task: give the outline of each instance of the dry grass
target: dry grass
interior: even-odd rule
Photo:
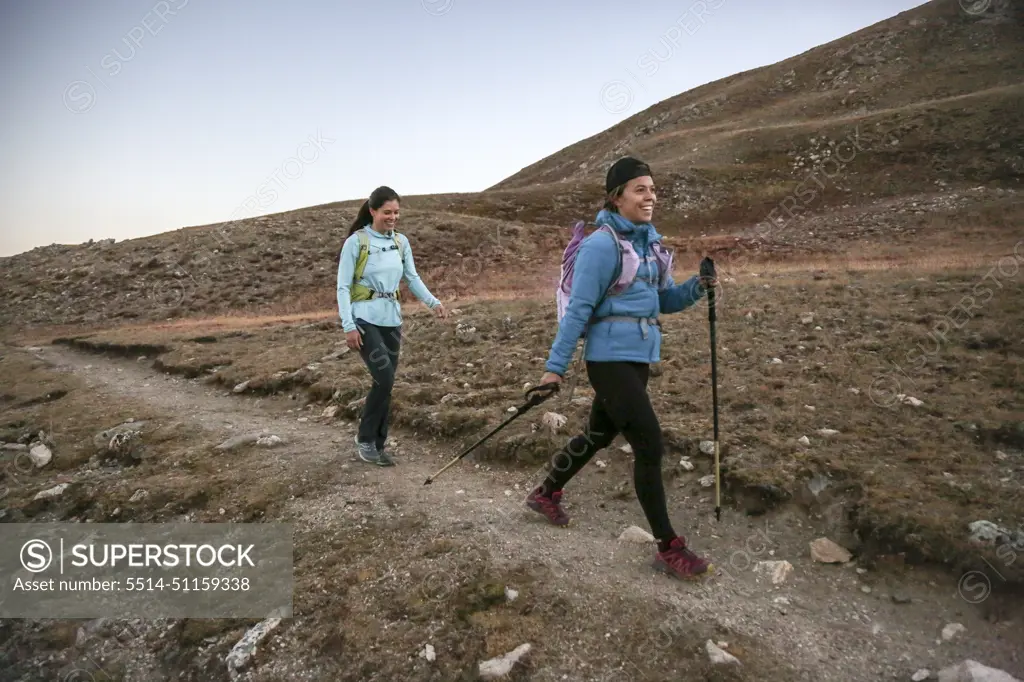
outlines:
[[[858,498],[857,521],[868,552],[908,552],[918,560],[955,561],[975,552],[964,544],[968,522],[982,518],[1012,527],[1022,522],[1024,465],[1018,433],[1024,423],[1024,353],[1019,332],[1024,324],[1022,276],[993,279],[989,268],[923,271],[862,267],[845,271],[820,270],[814,279],[783,268],[724,284],[719,315],[719,388],[728,489],[736,504],[747,504],[747,493],[774,486],[782,499],[805,500],[807,480],[818,474],[832,476],[837,488]],[[524,383],[539,379],[554,330],[553,304],[543,299],[466,302],[447,324],[424,312],[408,316],[392,419],[418,433],[470,443],[504,417],[506,408],[522,402]],[[299,393],[307,402],[340,404],[343,416],[358,417],[360,399],[369,388],[368,373],[354,352],[327,361],[322,358],[344,346],[336,319],[316,322],[249,323],[248,328],[211,325],[201,339],[201,327],[116,329],[77,340],[79,346],[167,344],[173,348],[159,358],[162,367],[230,388],[247,380],[248,391]],[[700,307],[666,319],[663,357],[650,386],[672,457],[697,453],[696,443],[712,434],[706,312]],[[586,417],[589,386],[581,375],[573,404],[566,394],[544,406],[568,416],[568,430],[554,435],[539,427],[539,415],[516,422],[472,455],[478,459],[535,465],[547,458]],[[960,326],[942,323],[973,290],[978,304],[971,318],[954,317]],[[469,343],[456,336],[456,323],[478,329]],[[895,402],[897,392],[923,400],[921,408]],[[1012,454],[1002,463],[994,457],[999,448]],[[801,314],[812,312],[814,323],[801,324]],[[819,429],[836,429],[836,436],[819,436]],[[796,442],[806,434],[810,447]]]
[[[317,671],[318,678],[352,682],[376,675],[393,680],[421,674],[437,679],[461,679],[481,660],[500,655],[546,631],[553,634],[515,674],[514,680],[566,665],[569,640],[592,671],[641,664],[649,676],[684,665],[704,679],[737,682],[793,679],[786,664],[745,636],[698,623],[671,632],[672,642],[638,662],[633,655],[638,646],[666,642],[663,608],[628,593],[568,600],[560,592],[560,582],[538,563],[498,565],[474,542],[446,538],[419,517],[354,512],[342,504],[315,530],[298,524],[294,537],[295,614],[256,655],[256,673],[261,680],[290,679],[282,670]],[[327,499],[342,485],[358,491],[358,480],[341,472],[305,471],[287,460],[272,465],[264,452],[240,450],[225,458],[207,454],[211,436],[178,413],[159,413],[152,406],[98,396],[76,377],[60,373],[23,350],[5,347],[0,357],[5,402],[0,425],[0,438],[11,440],[46,428],[55,456],[48,467],[35,471],[4,465],[5,522],[230,522],[293,521],[282,514],[285,501],[299,497]],[[142,654],[159,660],[162,673],[178,678],[227,682],[224,657],[255,619],[182,619],[169,623],[135,623],[122,634],[127,622],[108,619],[84,647],[75,643],[81,620],[14,621],[5,631],[0,657],[9,674],[63,679],[74,666],[86,665],[95,680],[122,680]],[[146,421],[143,461],[131,467],[107,463],[97,468],[86,462],[95,451],[93,434],[129,418]],[[704,640],[728,636],[734,652],[757,660],[756,669],[719,670],[710,664],[701,647]],[[33,502],[32,495],[60,480],[73,482],[60,498]],[[426,637],[443,654],[430,666],[416,657]],[[506,601],[503,586],[512,584],[521,592],[515,603]],[[145,345],[156,340],[135,329],[132,344]],[[283,354],[260,359],[269,366],[282,366]],[[604,632],[621,632],[615,646],[609,647]],[[42,392],[61,396],[45,402],[31,402]],[[263,333],[280,335],[281,327],[269,327]],[[95,656],[94,646],[104,646],[105,656]],[[445,583],[425,579],[430,571]],[[132,499],[138,489],[148,493],[140,499]],[[385,573],[391,565],[408,569]]]

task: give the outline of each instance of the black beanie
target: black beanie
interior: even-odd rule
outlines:
[[[617,188],[638,177],[649,176],[653,176],[652,172],[647,164],[639,160],[632,157],[623,157],[614,163],[609,170],[606,179],[606,192],[610,193]]]

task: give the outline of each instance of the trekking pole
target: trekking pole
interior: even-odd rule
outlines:
[[[715,510],[716,520],[720,522],[721,510],[720,489],[721,485],[720,464],[719,427],[718,408],[717,375],[716,332],[715,287],[708,288],[710,341],[711,345],[711,363],[713,406],[714,443],[715,495]],[[700,264],[700,276],[715,279],[714,261],[709,257],[705,257]]]
[[[534,387],[526,392],[527,402],[517,408],[515,413],[486,435],[453,459],[436,473],[425,480],[424,485],[431,484],[433,480],[503,428],[533,407],[543,402],[559,390],[559,385],[555,382]]]

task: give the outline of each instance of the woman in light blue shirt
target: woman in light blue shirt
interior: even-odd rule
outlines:
[[[416,272],[411,247],[406,236],[394,231],[399,218],[400,198],[392,189],[383,186],[377,188],[359,210],[339,255],[337,297],[340,315],[348,346],[359,351],[372,376],[373,384],[366,399],[356,440],[359,458],[364,461],[382,466],[394,466],[394,461],[384,450],[388,430],[391,396],[399,357],[402,317],[398,293],[401,280],[406,281],[412,293],[445,320],[448,314],[442,303],[432,295]]]

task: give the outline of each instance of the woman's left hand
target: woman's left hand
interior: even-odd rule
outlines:
[[[701,287],[705,290],[712,289],[717,286],[717,278],[713,277],[708,277],[700,276],[698,277]]]
[[[447,309],[445,308],[443,304],[439,303],[434,309],[434,312],[443,320],[447,320],[449,316]]]

